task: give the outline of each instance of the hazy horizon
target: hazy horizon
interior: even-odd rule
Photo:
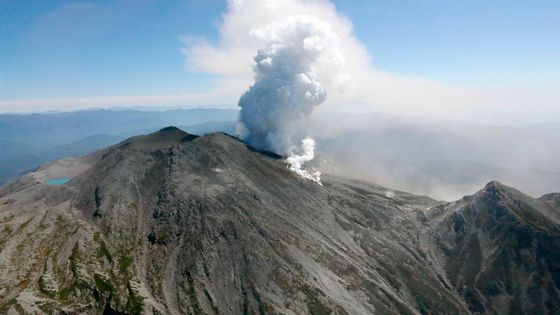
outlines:
[[[238,111],[238,118],[228,120],[228,127],[256,148],[303,159],[326,156],[330,162],[314,161],[327,172],[333,162],[342,173],[398,188],[450,199],[474,189],[493,176],[503,178],[534,194],[556,189],[554,160],[560,157],[560,25],[560,3],[546,1],[531,3],[516,1],[464,1],[449,3],[438,1],[389,3],[381,1],[291,0],[166,1],[80,1],[58,0],[46,2],[1,2],[0,11],[0,114],[61,113],[101,109],[154,111],[221,108]],[[305,137],[317,140],[317,152],[306,157],[300,143]],[[89,149],[99,148],[119,137],[88,144]],[[41,153],[28,146],[20,155]],[[85,136],[114,134],[102,129]],[[34,157],[24,167],[46,159]],[[70,146],[80,138],[58,144]],[[208,130],[226,127],[213,124]],[[13,142],[7,135],[0,140]],[[60,152],[51,156],[65,156]]]
[[[543,194],[560,190],[560,168],[556,162],[560,157],[560,124],[551,124],[509,127],[488,126],[443,120],[419,120],[413,117],[380,113],[364,115],[357,113],[332,116],[318,115],[311,120],[308,134],[313,134],[317,142],[316,159],[312,164],[324,173],[365,180],[393,189],[426,195],[443,200],[454,200],[479,190],[489,181],[496,180],[519,189],[528,194],[537,197]],[[236,135],[237,109],[196,109],[201,115],[194,115],[191,109],[139,110],[119,109],[88,110],[69,112],[56,112],[28,115],[11,115],[0,114],[0,145],[5,150],[0,150],[0,183],[25,173],[46,162],[66,157],[77,156],[109,146],[132,136],[149,133],[170,125],[174,125],[194,134],[219,131]],[[87,128],[81,123],[88,120]]]
[[[166,106],[204,107],[223,103],[235,108],[243,91],[251,84],[253,58],[260,42],[250,34],[253,30],[274,20],[295,14],[305,14],[329,21],[339,40],[346,62],[343,71],[351,78],[343,89],[334,88],[332,82],[324,82],[328,97],[318,111],[344,112],[348,106],[362,112],[381,112],[491,124],[514,125],[560,121],[560,54],[560,24],[556,18],[560,12],[560,4],[549,1],[531,3],[498,1],[490,3],[480,1],[446,3],[431,1],[420,4],[405,2],[400,4],[377,1],[331,1],[322,0],[275,2],[229,1],[171,1],[164,4],[148,0],[134,4],[124,1],[88,1],[82,2],[58,0],[47,3],[3,2],[0,6],[0,39],[0,112],[34,112],[74,110],[93,107]]]

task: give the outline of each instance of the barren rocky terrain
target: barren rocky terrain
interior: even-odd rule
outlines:
[[[536,199],[493,181],[476,194],[448,203],[385,188],[370,183],[325,175],[321,186],[301,178],[288,170],[282,158],[270,153],[257,151],[236,138],[220,133],[197,137],[171,126],[149,135],[134,137],[109,148],[80,158],[63,160],[49,164],[0,188],[0,313],[15,314],[83,313],[88,314],[516,314],[558,314],[560,307],[560,194],[550,194]],[[72,179],[64,185],[50,185],[47,180],[64,177]]]

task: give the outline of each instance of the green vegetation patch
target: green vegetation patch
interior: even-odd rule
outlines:
[[[127,272],[128,268],[129,268],[133,261],[133,258],[129,256],[124,255],[119,258],[119,270],[122,274],[123,273]]]
[[[110,293],[113,291],[113,287],[110,282],[109,282],[106,280],[100,275],[99,274],[95,274],[94,277],[95,285],[97,289],[100,293]]]
[[[94,239],[99,243],[98,256],[99,257],[104,257],[112,264],[114,263],[113,259],[105,243],[102,239],[98,237],[99,238]]]
[[[142,312],[143,306],[143,302],[144,298],[134,293],[134,292],[130,286],[128,287],[129,297],[126,306],[126,313],[129,314],[139,314]]]

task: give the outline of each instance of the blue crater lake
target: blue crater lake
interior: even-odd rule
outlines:
[[[52,185],[63,185],[70,181],[70,178],[58,178],[54,179],[51,179],[46,182],[47,184]]]

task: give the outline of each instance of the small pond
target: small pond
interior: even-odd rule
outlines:
[[[63,185],[70,181],[70,178],[62,177],[64,178],[57,178],[48,180],[46,183],[50,185]]]

